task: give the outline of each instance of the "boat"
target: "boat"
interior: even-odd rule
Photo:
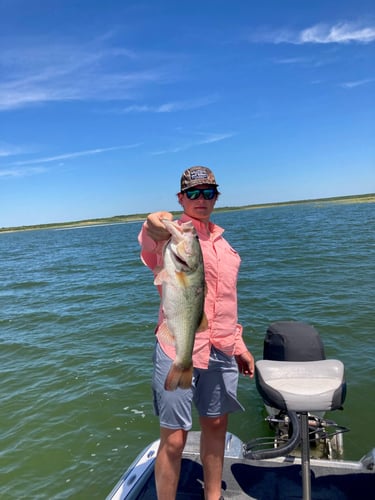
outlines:
[[[257,438],[245,443],[231,432],[227,432],[226,437],[222,486],[224,499],[285,500],[297,499],[310,500],[361,500],[373,498],[375,487],[375,448],[370,449],[359,461],[343,460],[343,436],[348,430],[325,418],[325,412],[342,408],[346,393],[344,366],[339,360],[326,359],[320,336],[313,326],[297,321],[276,321],[268,327],[264,342],[263,359],[256,362],[256,385],[267,412],[267,420],[274,433],[272,438]],[[125,472],[109,494],[107,500],[153,500],[157,498],[154,474],[154,465],[160,440],[155,440],[144,449]],[[200,431],[190,431],[182,458],[181,470],[176,499],[204,499],[203,470],[199,454]]]

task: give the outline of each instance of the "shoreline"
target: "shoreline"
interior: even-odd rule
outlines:
[[[68,222],[40,224],[38,225],[10,227],[0,228],[0,233],[9,233],[21,231],[26,231],[52,229],[66,229],[104,225],[144,221],[143,220],[147,217],[147,213],[143,214],[134,214],[84,220]],[[215,209],[215,213],[222,212],[233,211],[250,210],[286,206],[300,204],[316,204],[339,203],[345,204],[354,203],[375,203],[375,193],[361,195],[351,195],[347,196],[293,201],[277,202],[230,207],[219,207]],[[170,211],[174,215],[179,215],[182,211]]]

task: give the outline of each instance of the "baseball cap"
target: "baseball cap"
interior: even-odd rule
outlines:
[[[215,179],[213,172],[209,168],[201,166],[195,166],[190,168],[189,168],[182,174],[181,181],[181,192],[182,192],[192,187],[203,184],[218,186]]]

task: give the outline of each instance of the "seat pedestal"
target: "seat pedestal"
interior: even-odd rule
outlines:
[[[302,475],[303,495],[303,499],[307,500],[311,500],[311,488],[310,465],[310,448],[309,437],[308,414],[304,412],[300,414],[301,422],[301,447],[302,455],[301,453],[302,465]]]

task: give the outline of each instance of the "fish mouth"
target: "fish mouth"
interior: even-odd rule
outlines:
[[[189,268],[189,267],[186,261],[179,256],[178,254],[174,253],[173,254],[175,259],[178,263],[187,268]]]

